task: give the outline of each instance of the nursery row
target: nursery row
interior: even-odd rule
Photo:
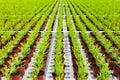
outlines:
[[[119,13],[120,9],[118,7],[120,2],[116,0],[108,0],[110,1],[104,0],[99,1],[97,0],[92,0],[94,1],[89,0],[83,1],[85,0],[49,0],[51,1],[46,0],[42,1],[34,0],[34,2],[26,0],[26,1],[23,0],[16,2],[18,0],[10,0],[10,3],[3,10],[4,4],[8,1],[7,0],[3,1],[0,1],[3,4],[0,6],[2,14],[0,12],[1,17],[3,14],[7,15],[0,18],[0,25],[3,26],[0,30],[0,80],[120,80],[120,47],[119,20]],[[22,5],[24,8],[19,9]],[[10,8],[11,11],[5,10]],[[107,7],[105,5],[109,3]],[[115,3],[116,5],[112,7]],[[9,15],[14,15],[13,17]],[[24,16],[17,16],[22,15]]]

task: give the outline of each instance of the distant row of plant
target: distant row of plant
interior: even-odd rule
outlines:
[[[37,14],[42,10],[40,9],[44,7],[42,6],[46,7],[47,6],[43,4],[45,3],[49,3],[48,2],[47,0],[42,1],[34,0],[35,1],[29,0],[25,0],[27,1],[21,0],[22,1],[16,0],[10,0],[9,2],[6,0],[2,1],[0,1],[0,17],[1,15],[0,22],[0,27],[1,25],[0,31],[13,30],[14,30],[15,26],[20,23],[24,23],[25,20]],[[53,0],[51,0],[52,3]]]

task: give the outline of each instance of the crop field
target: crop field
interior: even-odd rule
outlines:
[[[0,80],[120,80],[120,0],[0,0]]]

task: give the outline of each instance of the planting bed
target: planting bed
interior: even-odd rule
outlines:
[[[3,0],[5,1],[0,1],[0,27],[1,25],[0,32],[0,80],[120,80],[120,2],[117,0],[60,0],[43,0],[45,1],[37,0],[21,0],[21,2],[18,0],[12,0],[6,5],[8,0]]]

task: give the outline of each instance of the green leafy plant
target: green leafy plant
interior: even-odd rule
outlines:
[[[105,66],[103,67],[102,67],[98,77],[98,80],[108,80],[110,75],[110,72],[108,66],[107,68],[108,64],[107,63],[103,65]]]

